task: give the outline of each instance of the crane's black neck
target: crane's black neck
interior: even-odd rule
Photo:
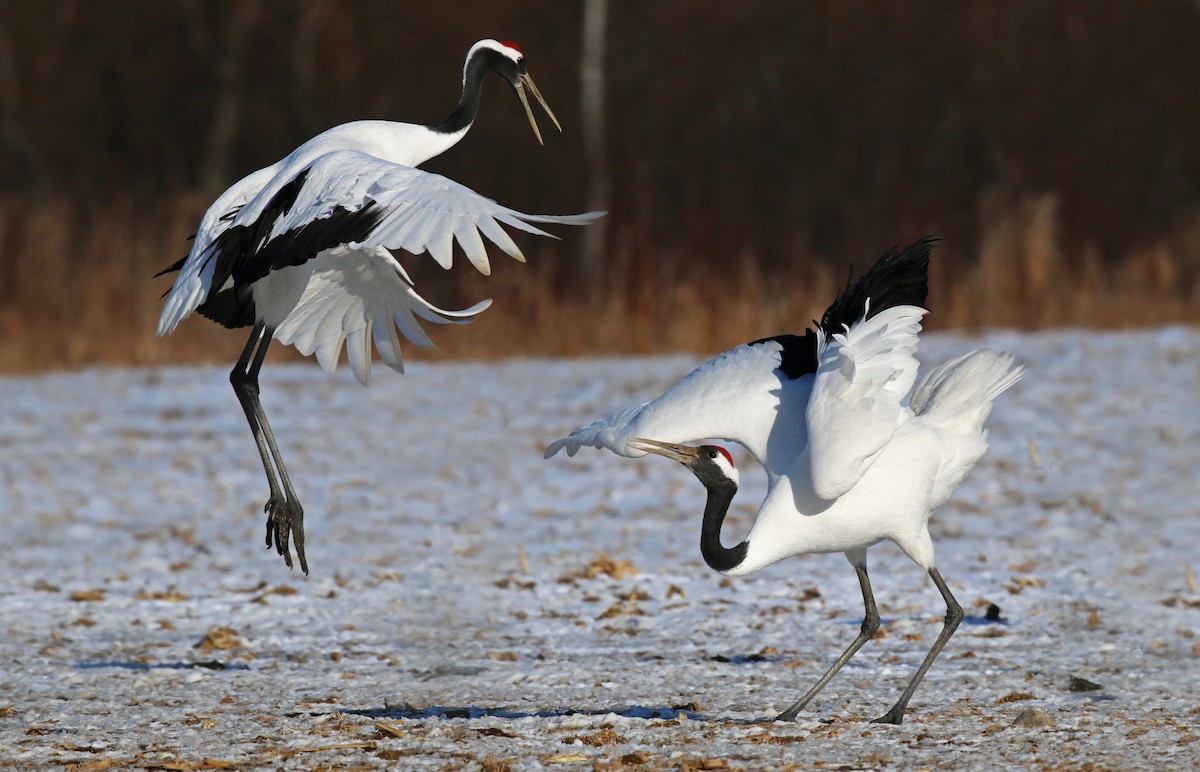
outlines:
[[[737,489],[737,484],[731,480],[723,479],[707,484],[708,496],[703,516],[701,539],[701,553],[708,566],[719,572],[731,570],[744,561],[748,550],[748,541],[744,541],[732,548],[727,548],[722,545],[720,535],[722,525]]]
[[[457,107],[445,120],[428,128],[439,133],[454,134],[470,127],[476,119],[480,105],[483,83],[488,71],[499,70],[506,62],[513,67],[512,62],[497,51],[484,48],[476,52],[468,61],[465,66],[463,87]]]

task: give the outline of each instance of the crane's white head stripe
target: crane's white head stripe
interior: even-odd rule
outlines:
[[[485,39],[479,41],[472,46],[466,58],[468,61],[481,50],[488,49],[497,52],[510,59],[514,62],[518,62],[522,59],[523,55],[518,46],[514,43],[509,41],[503,42],[492,39]]]

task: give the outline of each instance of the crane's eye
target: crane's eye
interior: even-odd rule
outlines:
[[[716,451],[711,451],[711,449],[708,453],[709,458],[712,459],[716,459],[718,455]]]

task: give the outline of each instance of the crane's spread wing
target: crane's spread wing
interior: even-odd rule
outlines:
[[[267,243],[257,252],[256,261],[269,264],[246,269],[249,276],[263,273],[280,260],[299,259],[287,249],[287,239],[302,241],[305,229],[315,229],[329,233],[323,239],[327,246],[346,245],[402,250],[418,255],[427,252],[445,269],[452,267],[453,245],[456,240],[474,267],[487,276],[491,270],[482,236],[521,262],[525,258],[502,225],[537,235],[553,236],[529,223],[584,225],[604,215],[601,211],[569,216],[530,215],[505,207],[444,176],[389,162],[358,151],[336,151],[321,156],[308,166],[303,187],[295,204],[273,223]],[[367,224],[355,227],[354,221],[361,221]],[[342,222],[330,222],[341,215]]]
[[[627,446],[631,438],[646,438],[674,444],[712,438],[736,442],[747,448],[761,462],[765,463],[774,441],[773,432],[777,418],[790,408],[804,403],[805,395],[792,395],[793,391],[807,391],[808,381],[790,381],[780,369],[784,346],[778,340],[764,340],[728,351],[701,365],[656,399],[592,423],[549,445],[544,454],[547,459],[564,448],[572,456],[584,445],[605,449],[626,457],[641,457],[646,452]]]
[[[862,319],[840,332],[827,337],[823,329],[818,334],[818,367],[805,416],[809,440],[810,471],[815,492],[824,499],[832,500],[849,491],[869,468],[910,412],[903,404],[916,378],[918,364],[915,357],[920,321],[927,310],[909,305],[894,306],[871,316],[868,299]]]
[[[529,215],[504,206],[442,176],[392,163],[362,152],[343,150],[323,154],[281,184],[266,184],[215,234],[197,240],[170,294],[159,323],[158,334],[166,334],[197,308],[230,327],[251,323],[249,285],[276,270],[305,263],[324,251],[338,248],[404,250],[418,255],[428,251],[443,268],[451,268],[455,240],[473,265],[484,274],[491,273],[483,236],[519,261],[525,259],[502,225],[538,235],[551,236],[530,223],[585,225],[603,215],[599,212],[570,216]]]

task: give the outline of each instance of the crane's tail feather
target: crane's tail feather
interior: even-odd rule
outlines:
[[[932,425],[968,432],[980,431],[991,410],[992,403],[998,396],[1018,382],[1024,370],[1024,365],[1017,363],[1013,354],[987,349],[973,351],[948,361],[926,374],[916,388],[910,404],[913,412]]]

